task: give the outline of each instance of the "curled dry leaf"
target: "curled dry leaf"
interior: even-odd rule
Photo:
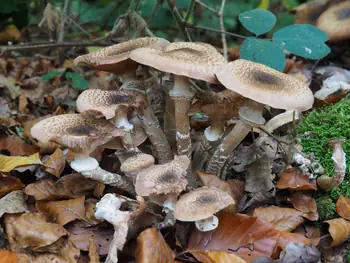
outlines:
[[[336,210],[339,215],[343,218],[349,220],[350,220],[350,199],[342,196],[340,194],[339,198],[336,203]]]
[[[100,263],[99,256],[96,245],[94,242],[93,238],[91,237],[90,236],[89,243],[89,256],[90,260],[89,263]]]
[[[315,200],[311,197],[307,195],[297,192],[292,195],[289,199],[295,209],[303,213],[302,217],[303,216],[311,221],[317,221],[319,217],[317,209],[317,205]]]
[[[55,177],[60,178],[61,174],[63,171],[65,167],[66,161],[64,154],[60,148],[57,148],[55,151],[44,164],[48,166],[43,170],[46,172],[54,175]]]
[[[5,150],[9,152],[11,156],[25,156],[32,155],[38,152],[39,148],[33,145],[26,144],[23,140],[18,137],[14,136],[10,137],[8,137],[4,139],[0,139],[0,150]]]
[[[96,219],[94,212],[95,214],[96,203],[99,201],[96,199],[90,198],[85,201],[85,218],[89,225],[96,225],[102,222],[104,220],[100,220]]]
[[[309,263],[316,262],[320,262],[321,258],[321,254],[317,248],[311,244],[307,245],[306,245],[302,243],[289,243],[286,247],[281,253],[279,262],[283,263],[294,262],[302,262],[306,263],[311,262]]]
[[[292,208],[285,208],[274,206],[263,208],[256,208],[253,215],[258,218],[262,220],[270,223],[274,225],[274,228],[280,231],[285,231],[290,232],[297,228],[301,224],[304,222],[301,212],[296,210]]]
[[[20,252],[24,249],[34,251],[42,251],[40,252],[50,251],[50,246],[56,242],[63,237],[68,235],[68,233],[61,225],[46,222],[45,218],[42,214],[29,212],[28,213],[18,214],[6,214],[4,217],[4,222],[7,235],[9,243],[10,250],[13,251]]]
[[[251,164],[247,166],[246,181],[245,187],[245,191],[252,193],[267,192],[274,188],[274,184],[272,182],[271,173],[271,169],[269,164],[268,157],[265,155],[256,160]]]
[[[284,171],[284,172],[279,179],[278,183],[276,184],[276,188],[280,189],[299,190],[317,190],[316,180],[309,180],[308,176],[301,173],[295,168],[289,168]]]
[[[74,199],[67,200],[61,201],[37,201],[36,206],[37,211],[44,214],[48,221],[57,223],[63,226],[64,225],[77,219],[85,218],[85,207],[84,205],[85,197],[84,196]]]
[[[18,261],[18,259],[17,254],[7,250],[0,250],[0,263],[17,263]]]
[[[21,190],[17,190],[17,191],[10,192],[10,193],[0,199],[0,218],[6,213],[12,214],[13,213],[19,213],[27,211],[24,194]]]
[[[202,232],[195,230],[190,237],[188,249],[193,250],[211,251],[212,250],[220,250],[228,252],[232,252],[248,262],[260,256],[265,256],[275,258],[279,257],[279,251],[284,248],[290,242],[300,242],[306,244],[310,243],[310,240],[300,235],[286,232],[282,232],[275,229],[272,224],[263,221],[257,218],[241,214],[236,214],[232,215],[223,213],[218,213],[219,225],[214,231]]]
[[[41,161],[38,153],[26,157],[14,156],[10,156],[0,155],[0,172],[7,173],[18,167],[30,165],[40,164],[40,165],[44,164]]]
[[[0,198],[12,191],[19,190],[23,189],[25,186],[21,181],[21,180],[15,177],[11,176],[3,177],[0,174]]]
[[[205,263],[245,263],[247,262],[235,254],[222,251],[206,251],[208,252],[202,251],[190,250],[186,252],[188,252],[192,254],[198,261]]]
[[[342,218],[335,218],[337,219],[332,219],[324,222],[328,224],[329,224],[329,232],[333,240],[332,245],[330,246],[335,247],[340,245],[350,238],[350,221],[348,221]]]
[[[154,263],[173,262],[175,257],[174,253],[172,251],[164,239],[161,233],[155,228],[148,228],[139,235],[137,239],[136,260],[137,263],[147,263],[151,262]]]

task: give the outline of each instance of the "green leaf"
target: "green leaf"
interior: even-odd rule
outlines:
[[[265,33],[271,30],[274,26],[276,22],[276,18],[272,12],[262,9],[255,9],[248,11],[244,12],[239,15],[239,20],[245,28],[251,32],[252,32],[257,35],[257,36]]]
[[[292,53],[306,58],[313,59],[320,59],[326,56],[330,51],[329,47],[325,43],[328,39],[326,33],[314,26],[305,24],[301,24],[299,25],[292,25],[281,29],[277,31],[273,34],[273,42],[278,45]]]
[[[41,77],[42,81],[46,81],[54,78],[62,73],[62,71],[51,71],[46,74]]]
[[[263,40],[252,37],[248,37],[242,44],[240,50],[240,58],[244,59],[263,64],[270,67],[282,72],[285,66],[285,56],[282,50],[277,46],[271,42],[267,40]]]
[[[72,84],[73,88],[77,89],[84,90],[88,88],[88,82],[81,76],[77,73],[73,72],[67,72],[65,75],[66,78],[68,79],[72,79],[73,83]]]

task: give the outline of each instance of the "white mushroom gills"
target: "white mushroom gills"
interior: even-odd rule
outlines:
[[[196,221],[195,224],[197,229],[203,232],[211,231],[217,228],[219,224],[219,222],[218,218],[214,215],[210,217],[205,219]]]

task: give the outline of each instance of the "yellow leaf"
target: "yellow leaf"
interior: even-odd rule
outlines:
[[[0,155],[0,172],[4,172],[5,173],[9,172],[18,167],[23,166],[37,164],[43,164],[40,159],[39,154],[40,153],[37,153],[26,157],[18,156],[10,156]]]
[[[269,5],[269,0],[261,0],[259,6],[256,8],[264,9],[268,9]]]

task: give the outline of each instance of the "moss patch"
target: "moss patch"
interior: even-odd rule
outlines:
[[[343,138],[347,139],[343,146],[344,151],[347,155],[347,167],[350,167],[350,96],[349,96],[341,101],[331,106],[314,111],[307,115],[302,124],[297,127],[298,135],[300,137],[303,148],[303,152],[308,153],[313,153],[317,159],[325,169],[325,173],[329,176],[333,176],[333,163],[331,159],[332,152],[328,145],[328,141],[333,138]],[[316,194],[316,202],[317,202],[320,215],[320,220],[326,220],[337,217],[335,210],[335,203],[339,196],[338,192],[344,196],[350,198],[350,176],[347,174],[342,184],[338,187],[328,192],[322,191],[318,191]]]

